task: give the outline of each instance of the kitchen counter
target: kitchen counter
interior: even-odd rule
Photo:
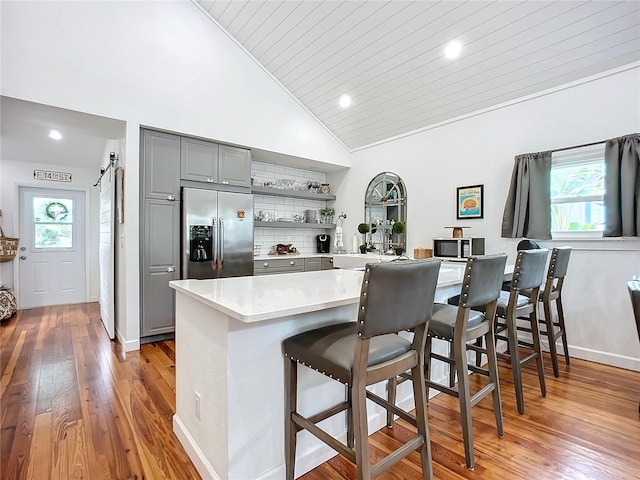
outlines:
[[[204,479],[284,479],[284,400],[282,340],[303,331],[338,322],[355,321],[363,272],[343,269],[283,274],[265,277],[241,277],[213,280],[184,280],[169,282],[176,293],[176,413],[173,420],[174,432]],[[300,368],[298,400],[300,411],[313,413],[345,399],[344,386],[308,369]],[[296,478],[335,455],[335,451],[304,431],[298,437]],[[442,264],[435,300],[442,301],[459,292],[465,264]],[[330,433],[344,440],[346,435],[344,414],[325,420],[325,426]],[[381,407],[369,405],[370,432],[384,426],[386,418]],[[409,381],[398,388],[398,404],[403,408],[412,409],[413,400]],[[446,374],[444,368],[436,365],[432,374],[436,380]],[[385,384],[381,383],[369,387],[378,394],[385,395]],[[446,355],[446,344],[434,345],[437,351]]]

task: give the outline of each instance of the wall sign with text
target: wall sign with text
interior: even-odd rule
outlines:
[[[65,182],[72,182],[72,173],[41,170],[34,170],[34,178],[38,180],[43,180]]]

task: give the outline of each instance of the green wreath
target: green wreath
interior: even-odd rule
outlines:
[[[65,205],[59,202],[50,202],[45,209],[45,214],[51,219],[56,221],[60,221],[65,219],[69,213],[68,209]]]

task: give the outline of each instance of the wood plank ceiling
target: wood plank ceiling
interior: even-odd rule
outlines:
[[[352,151],[448,120],[640,61],[640,2],[636,1],[414,1],[215,1],[197,0],[203,10],[234,38],[276,79]],[[456,60],[447,59],[442,52],[450,40],[458,40],[464,47]],[[352,106],[344,110],[337,103],[343,93],[352,96]]]

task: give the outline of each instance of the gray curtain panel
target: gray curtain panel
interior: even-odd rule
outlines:
[[[504,210],[501,236],[505,238],[517,238],[524,237],[536,239],[551,239],[550,227],[551,223],[550,202],[550,176],[552,151],[519,155],[515,157],[515,163],[509,192]]]
[[[640,134],[634,134],[607,140],[605,146],[605,191],[604,200],[606,216],[606,221],[603,236],[608,237],[633,236],[640,236]]]

